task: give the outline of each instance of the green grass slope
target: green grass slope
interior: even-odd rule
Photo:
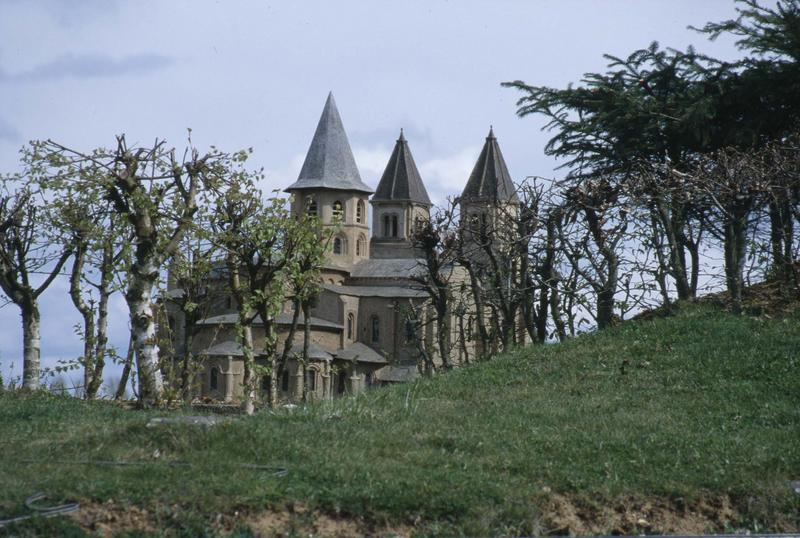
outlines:
[[[347,534],[395,529],[424,535],[625,532],[692,532],[736,530],[796,530],[800,524],[800,497],[792,492],[788,481],[800,479],[800,316],[777,320],[731,316],[708,308],[692,308],[675,317],[630,323],[606,332],[582,336],[564,344],[526,349],[441,376],[341,400],[278,413],[265,412],[212,427],[146,427],[149,420],[165,411],[129,411],[102,402],[88,403],[62,397],[0,393],[0,517],[21,511],[22,500],[33,491],[45,491],[54,499],[78,499],[86,502],[86,513],[72,520],[36,522],[14,527],[18,534],[121,529],[192,535],[201,532],[256,534],[268,513],[272,530]],[[84,460],[145,461],[145,465],[113,466],[75,464]],[[282,478],[241,464],[285,466],[289,473]],[[135,521],[122,508],[130,503],[142,509]],[[91,517],[105,517],[112,523],[100,528]],[[341,526],[319,527],[322,517]]]

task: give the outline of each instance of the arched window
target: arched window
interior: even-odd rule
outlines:
[[[398,237],[398,219],[397,215],[392,215],[392,217],[391,236],[395,238]]]
[[[217,367],[213,367],[210,372],[209,382],[209,386],[210,390],[218,390],[219,386],[219,370]]]
[[[290,377],[288,369],[284,369],[284,370],[281,377],[281,390],[285,392],[288,392],[289,388],[289,383]]]
[[[335,237],[333,243],[333,253],[337,255],[343,255],[347,253],[346,240],[342,237]]]
[[[405,323],[405,338],[407,342],[412,342],[415,338],[415,333],[416,333],[413,320],[407,319]]]
[[[359,200],[357,204],[356,213],[356,222],[363,225],[365,218],[365,208],[363,200]]]
[[[481,234],[484,235],[488,233],[489,229],[489,224],[488,215],[486,212],[482,212],[480,217],[481,221]]]
[[[390,235],[390,216],[388,215],[383,215],[383,236],[385,237],[389,237]]]
[[[346,332],[348,340],[353,340],[354,326],[355,319],[353,313],[348,313],[347,320],[347,328]]]
[[[310,392],[316,391],[317,370],[313,369],[308,369],[306,373],[307,390]]]
[[[360,234],[356,244],[356,256],[366,256],[366,237],[362,234]]]
[[[371,319],[371,330],[372,342],[378,342],[380,338],[380,323],[379,319],[377,315],[373,315]]]
[[[318,215],[318,209],[316,201],[312,198],[308,198],[306,202],[306,212],[307,216],[312,217]]]
[[[344,214],[344,207],[341,201],[333,201],[332,210],[333,218],[338,221],[342,221]]]

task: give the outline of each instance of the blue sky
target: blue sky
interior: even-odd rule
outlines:
[[[328,92],[333,91],[365,183],[375,186],[402,126],[424,179],[434,201],[460,192],[492,124],[511,172],[518,180],[530,175],[551,176],[557,163],[542,153],[549,135],[540,131],[541,119],[515,117],[516,92],[499,87],[502,81],[521,79],[531,84],[559,86],[578,81],[584,72],[604,69],[603,52],[623,56],[656,40],[675,49],[695,45],[699,50],[728,60],[740,56],[729,39],[712,43],[686,27],[735,15],[732,0],[477,1],[329,2],[202,1],[0,0],[0,174],[19,170],[18,150],[27,140],[49,138],[80,149],[112,144],[115,134],[126,132],[129,142],[151,143],[158,136],[179,147],[191,126],[195,143],[231,151],[253,146],[252,166],[266,168],[266,189],[282,188],[295,180]],[[67,282],[58,282],[42,296],[44,363],[79,355],[80,345],[72,326],[79,321],[67,296]],[[6,376],[20,368],[21,332],[16,306],[0,307],[0,371]],[[121,347],[126,346],[126,309],[118,296],[113,306],[112,339]]]

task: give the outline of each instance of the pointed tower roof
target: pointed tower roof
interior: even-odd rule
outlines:
[[[372,194],[372,189],[362,182],[341,119],[331,91],[328,96],[316,130],[297,181],[288,187],[286,191],[300,189],[321,188],[358,191]]]
[[[408,201],[428,205],[432,205],[402,130],[400,134],[385,170],[379,183],[372,201]]]
[[[518,201],[518,196],[492,128],[491,127],[483,148],[461,196],[462,200],[491,201]]]

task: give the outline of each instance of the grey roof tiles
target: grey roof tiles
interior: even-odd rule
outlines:
[[[364,363],[385,364],[388,362],[383,356],[365,344],[359,342],[355,342],[344,348],[337,350],[334,354],[336,358]]]
[[[323,288],[328,291],[342,295],[361,297],[401,298],[422,298],[427,297],[426,292],[407,286],[346,286],[327,284],[323,284]]]
[[[202,319],[198,321],[198,325],[230,325],[235,324],[238,320],[238,314],[234,313],[222,314]],[[337,329],[343,329],[343,325],[338,323],[312,316],[310,319],[311,327]],[[282,312],[275,319],[276,325],[290,325],[293,317],[292,313]],[[259,326],[264,325],[261,318],[258,314],[253,320],[253,326]],[[299,324],[304,323],[304,316],[301,314],[298,319]]]
[[[427,205],[432,205],[413,158],[407,142],[401,129],[399,137],[374,195],[371,201],[409,201]]]
[[[358,262],[353,267],[350,273],[351,278],[377,278],[408,279],[422,272],[424,260],[400,258],[402,259],[369,259]]]
[[[285,189],[287,192],[292,190],[318,188],[355,191],[367,193],[373,193],[372,189],[362,182],[332,93],[330,93],[325,104],[323,111],[297,181]]]
[[[461,196],[462,201],[488,201],[492,202],[503,201],[517,201],[518,197],[512,180],[492,129],[490,129],[483,148]]]
[[[242,357],[244,353],[239,343],[232,341],[225,341],[211,346],[208,348],[197,353],[198,356],[221,356]],[[313,342],[309,342],[308,358],[318,360],[332,360],[333,356],[319,345]],[[303,350],[303,345],[302,341],[295,341],[291,348],[291,353],[301,355]],[[264,351],[263,346],[254,349],[255,355],[263,355]]]

